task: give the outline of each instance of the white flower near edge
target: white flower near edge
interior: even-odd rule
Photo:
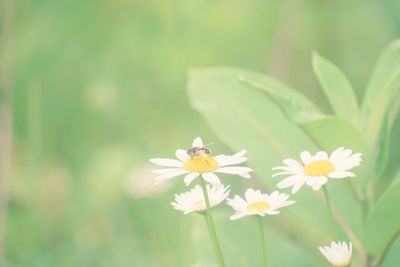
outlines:
[[[189,191],[179,194],[175,194],[175,201],[170,204],[177,210],[179,210],[186,214],[193,212],[201,212],[206,210],[205,198],[201,186],[197,185]],[[220,185],[216,186],[211,186],[207,184],[207,189],[209,201],[211,207],[215,207],[227,198],[230,192],[229,186]]]
[[[246,190],[244,199],[236,194],[233,199],[227,199],[227,204],[231,206],[235,210],[235,214],[230,217],[231,220],[235,220],[247,216],[252,216],[257,215],[261,216],[270,215],[276,215],[280,213],[279,209],[290,205],[296,202],[288,200],[289,196],[288,194],[280,193],[277,191],[275,191],[270,194],[264,194],[259,191],[250,188]]]
[[[330,245],[331,246],[319,247],[320,251],[330,263],[333,267],[345,267],[350,266],[351,262],[352,254],[352,243],[347,244],[346,242],[334,242],[332,241]]]
[[[201,175],[207,182],[213,185],[219,185],[221,183],[218,177],[215,173],[221,173],[234,174],[248,179],[251,178],[250,174],[253,170],[249,167],[237,166],[232,166],[244,163],[247,159],[244,155],[246,154],[247,150],[242,150],[235,154],[230,156],[228,155],[223,155],[213,156],[209,153],[204,153],[192,156],[188,155],[188,150],[178,149],[175,154],[177,159],[152,158],[150,161],[155,164],[160,166],[169,167],[152,171],[157,174],[156,180],[156,184],[180,175],[185,175],[184,181],[187,186],[196,178]],[[200,137],[197,137],[192,144],[192,148],[202,149],[206,149]]]
[[[320,189],[323,185],[327,183],[328,178],[340,179],[342,178],[353,177],[356,175],[348,170],[360,165],[362,158],[361,160],[362,153],[351,154],[353,153],[351,149],[345,149],[343,146],[337,149],[329,156],[327,152],[321,151],[312,156],[308,151],[303,151],[300,155],[302,163],[292,159],[287,159],[283,160],[284,166],[273,167],[273,170],[281,170],[281,172],[275,173],[272,177],[279,175],[290,175],[277,184],[277,188],[283,188],[292,187],[292,193],[296,193],[305,183],[316,191]]]

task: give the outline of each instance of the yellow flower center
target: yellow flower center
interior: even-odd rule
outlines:
[[[194,209],[195,210],[201,210],[205,208],[205,203],[204,199],[200,199],[198,200],[193,203]]]
[[[253,211],[262,212],[267,210],[270,209],[270,204],[268,202],[264,201],[258,201],[260,202],[255,202],[248,205],[247,208],[248,210]]]
[[[317,161],[307,164],[304,169],[304,174],[311,176],[325,176],[331,172],[334,171],[335,168],[333,164],[327,160],[321,160]]]
[[[200,173],[211,172],[219,168],[219,164],[218,163],[212,156],[206,155],[204,156],[195,156],[188,159],[184,162],[183,167],[186,170],[190,172],[195,172]]]
[[[339,264],[332,264],[333,267],[347,267],[351,265],[351,261],[350,260],[343,263]]]

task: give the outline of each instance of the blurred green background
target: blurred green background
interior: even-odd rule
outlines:
[[[193,138],[200,135],[208,142],[216,143],[212,148],[227,153],[199,115],[190,107],[186,91],[187,72],[189,68],[216,65],[233,65],[268,73],[299,90],[317,102],[322,109],[329,112],[329,108],[311,68],[311,52],[315,50],[338,65],[348,76],[360,96],[379,54],[388,43],[400,35],[400,2],[396,0],[290,0],[271,1],[253,0],[184,1],[174,0],[120,0],[108,1],[98,0],[70,1],[23,0],[14,2],[13,35],[14,81],[12,109],[14,145],[12,169],[10,181],[7,229],[5,240],[5,264],[10,267],[69,266],[93,266],[188,267],[195,263],[190,247],[190,216],[183,216],[169,206],[174,193],[184,190],[183,183],[176,179],[160,187],[154,187],[148,158],[173,156],[175,149],[189,146]]]

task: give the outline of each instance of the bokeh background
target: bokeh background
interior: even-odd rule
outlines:
[[[96,0],[74,1],[21,0],[14,3],[12,9],[4,9],[6,0],[2,0],[0,9],[3,26],[8,12],[12,12],[10,61],[1,68],[12,79],[13,147],[11,173],[7,187],[3,187],[8,193],[7,217],[1,216],[1,226],[7,230],[1,238],[5,245],[3,249],[4,266],[15,267],[121,266],[156,267],[188,267],[195,263],[189,244],[190,219],[169,207],[173,194],[184,189],[183,183],[176,180],[155,188],[148,159],[155,156],[165,157],[172,156],[176,148],[186,148],[198,134],[208,142],[214,142],[213,148],[228,153],[228,149],[220,144],[200,115],[191,109],[186,91],[187,71],[191,68],[218,65],[234,65],[270,74],[304,93],[319,104],[322,110],[330,111],[312,71],[311,54],[313,50],[336,63],[348,76],[360,96],[379,54],[388,43],[400,36],[400,2],[396,0],[373,1],[369,0],[247,0],[192,0],[188,1],[170,0]],[[2,26],[3,35],[8,29]]]

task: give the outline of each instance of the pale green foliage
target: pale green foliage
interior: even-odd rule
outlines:
[[[313,55],[313,68],[316,75],[326,95],[336,114],[340,117],[344,119],[354,123],[358,123],[358,119],[359,111],[357,101],[354,92],[350,83],[340,69],[333,64],[327,60],[320,56],[315,52]]]
[[[364,237],[365,247],[367,251],[374,255],[379,255],[386,246],[391,242],[393,237],[400,229],[399,227],[400,223],[399,207],[400,199],[400,181],[397,181],[385,192],[372,209],[366,220]]]
[[[388,155],[390,131],[398,110],[399,100],[399,89],[396,82],[398,78],[400,59],[399,42],[394,42],[383,54],[375,70],[365,95],[362,108],[358,108],[357,100],[350,83],[340,69],[322,57],[314,53],[313,60],[314,71],[334,111],[333,115],[323,114],[315,104],[303,95],[269,76],[243,69],[227,67],[217,67],[191,70],[189,80],[189,94],[193,107],[201,113],[217,136],[234,150],[248,148],[249,164],[255,171],[257,180],[269,190],[273,190],[280,178],[271,178],[271,167],[279,165],[282,159],[289,157],[297,158],[301,151],[308,150],[314,153],[321,149],[330,152],[336,148],[344,146],[363,153],[363,164],[355,170],[357,177],[347,180],[333,180],[327,184],[335,206],[368,253],[376,257],[383,252],[388,242],[400,228],[400,215],[398,208],[400,193],[398,183],[387,190],[372,210],[368,208],[379,196],[374,190],[381,177],[376,175],[384,171]],[[301,252],[290,255],[300,266],[308,266],[311,259],[316,265],[319,257],[312,257],[317,246],[329,240],[327,215],[323,203],[311,190],[304,189],[292,197],[298,202],[283,212],[287,215],[267,219],[272,236],[279,236],[279,242],[291,242],[302,248]],[[231,235],[239,236],[241,240],[249,240],[248,246],[257,246],[250,234],[240,231],[238,226],[238,230],[226,236],[222,234],[223,244],[245,261],[249,257],[254,260],[251,266],[255,265],[261,259],[241,248],[242,244],[233,241]],[[291,234],[301,238],[287,240],[287,230],[282,226],[288,223],[292,224]],[[219,229],[228,230],[232,223],[223,218],[218,223]],[[283,248],[277,246],[270,246],[271,255],[282,255],[277,252]],[[274,266],[287,266],[284,259],[274,259]],[[315,231],[310,235],[309,229],[304,228],[304,221]],[[340,239],[349,240],[343,230],[339,235]],[[248,262],[231,266],[250,266]],[[355,256],[354,266],[361,264]],[[242,222],[240,229],[250,226]],[[311,235],[319,235],[318,239],[312,239]],[[363,251],[355,251],[361,255]]]
[[[376,140],[388,111],[392,102],[393,97],[397,95],[394,89],[398,88],[400,77],[400,41],[396,41],[391,44],[384,52],[378,62],[378,63],[368,84],[362,107],[362,111],[364,116],[366,126],[369,130],[367,135],[372,141]]]

